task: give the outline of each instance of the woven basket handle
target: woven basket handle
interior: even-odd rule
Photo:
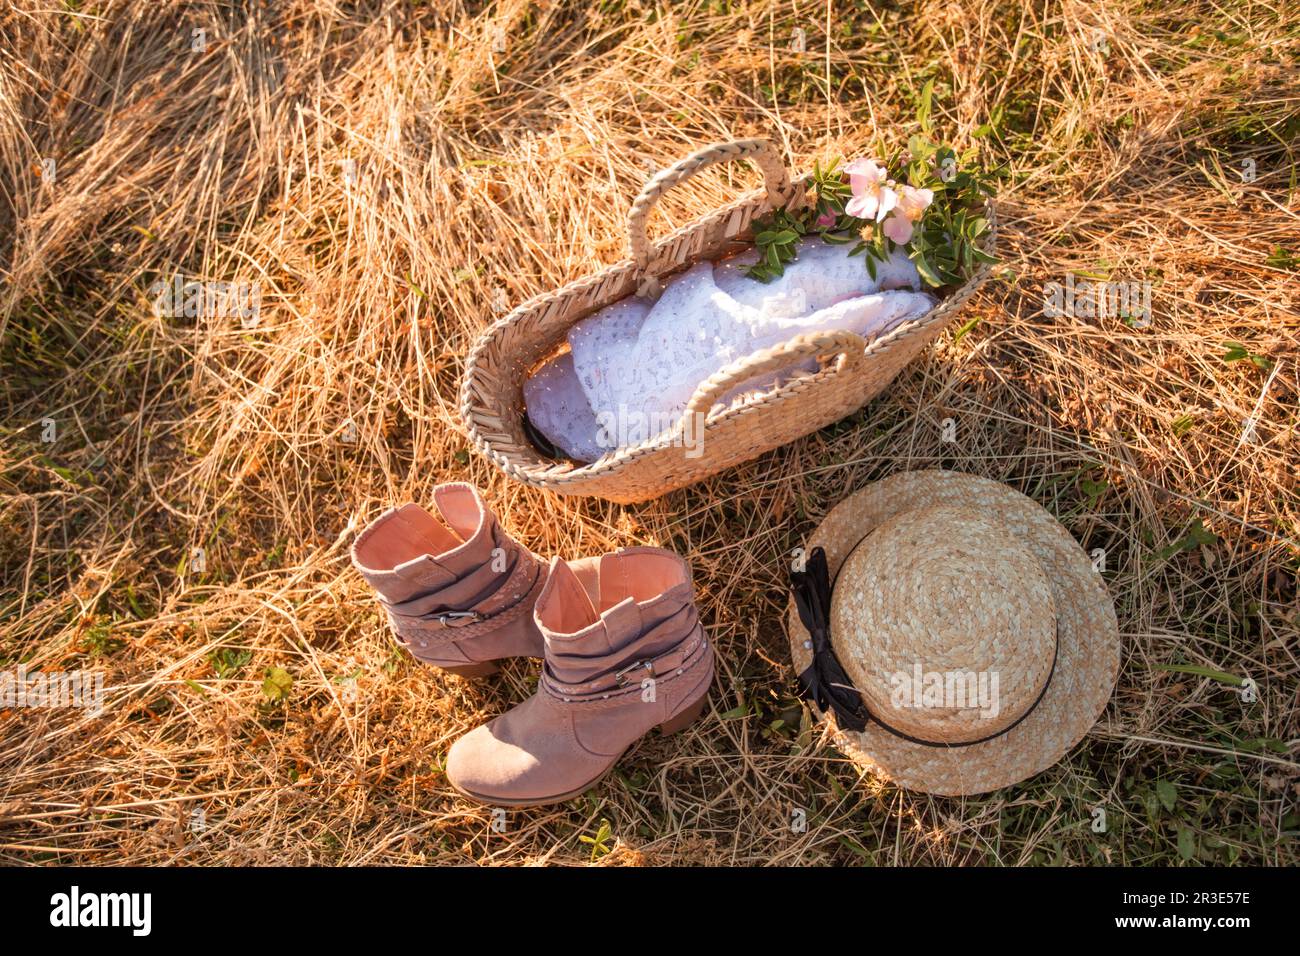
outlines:
[[[659,172],[647,182],[630,209],[628,223],[629,252],[635,263],[638,281],[637,296],[655,298],[663,291],[659,278],[648,271],[651,249],[646,230],[647,217],[660,196],[675,185],[687,179],[706,166],[743,159],[751,159],[763,173],[768,202],[775,208],[790,201],[794,192],[790,178],[775,148],[765,139],[756,138],[711,144]]]
[[[728,392],[759,375],[789,368],[808,358],[819,358],[832,355],[836,356],[835,372],[842,373],[855,371],[864,360],[866,342],[859,334],[845,330],[831,330],[802,334],[726,366],[699,385],[688,404],[682,420],[684,427],[689,427],[697,414],[707,416],[712,406]]]

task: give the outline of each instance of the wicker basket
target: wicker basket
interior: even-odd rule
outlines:
[[[545,459],[525,436],[522,388],[526,376],[560,347],[573,323],[631,294],[654,295],[661,289],[660,278],[705,259],[716,259],[752,245],[751,221],[777,207],[806,204],[807,175],[791,180],[771,144],[759,138],[711,145],[654,176],[631,207],[628,226],[631,259],[536,297],[493,324],[478,339],[467,359],[461,394],[461,411],[474,445],[509,476],[527,484],[566,494],[596,496],[620,503],[642,502],[695,482],[792,441],[851,414],[879,393],[954,317],[988,275],[987,265],[923,317],[903,324],[868,344],[858,334],[842,331],[805,334],[734,363],[699,385],[681,422],[705,422],[702,436],[691,437],[703,453],[688,458],[681,443],[656,439],[612,451],[593,463],[582,465]],[[764,174],[765,186],[650,245],[645,230],[647,215],[660,194],[708,164],[741,159],[753,159]],[[812,356],[820,360],[819,370],[708,415],[719,398],[761,373],[789,368]],[[996,235],[991,227],[983,248],[992,254]]]

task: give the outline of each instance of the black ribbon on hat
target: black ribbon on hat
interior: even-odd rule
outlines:
[[[805,570],[791,572],[791,587],[800,620],[811,636],[813,655],[811,664],[798,677],[804,697],[813,701],[824,712],[829,709],[834,712],[840,727],[858,732],[865,730],[868,714],[861,697],[835,655],[829,636],[829,615],[831,596],[831,586],[824,549],[814,548],[805,563]]]
[[[812,638],[813,662],[799,676],[803,699],[813,701],[823,713],[829,710],[834,713],[840,728],[857,732],[865,731],[869,719],[886,731],[911,743],[945,749],[965,747],[987,742],[1004,735],[1025,720],[1042,701],[1055,673],[1059,655],[1059,619],[1051,665],[1046,679],[1034,702],[1013,722],[1000,730],[976,740],[955,742],[930,741],[909,735],[893,727],[868,711],[859,691],[855,688],[835,655],[829,632],[830,609],[832,588],[824,549],[817,547],[805,561],[805,571],[791,571],[791,589],[800,619]],[[850,552],[865,541],[868,534]]]

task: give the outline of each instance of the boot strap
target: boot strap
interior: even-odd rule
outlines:
[[[666,684],[684,675],[708,656],[709,645],[702,628],[697,627],[695,634],[657,657],[637,660],[617,670],[587,682],[572,684],[559,681],[548,668],[544,666],[539,685],[548,695],[568,703],[606,700],[639,694],[641,681],[648,677],[662,684]]]
[[[433,633],[440,638],[459,640],[474,636],[468,629],[483,630],[475,625],[489,625],[492,630],[505,622],[497,618],[509,619],[518,615],[509,613],[518,610],[534,592],[541,581],[541,562],[522,548],[514,568],[494,594],[515,594],[513,598],[501,606],[486,612],[471,610],[447,610],[418,615],[403,614],[390,605],[386,605],[395,631],[401,636],[405,632]]]

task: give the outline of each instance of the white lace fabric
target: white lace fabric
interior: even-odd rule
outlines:
[[[800,241],[796,261],[787,265],[782,276],[766,284],[744,276],[743,269],[757,261],[756,250],[718,263],[701,262],[667,281],[660,299],[653,303],[634,298],[624,299],[576,323],[567,334],[570,351],[548,362],[525,383],[525,400],[530,420],[553,444],[578,461],[591,461],[621,446],[643,441],[675,426],[701,382],[735,362],[808,331],[850,330],[869,340],[934,308],[934,298],[916,291],[920,281],[914,265],[900,252],[877,266],[874,280],[861,256],[849,257],[850,245],[832,244],[813,238]],[[816,369],[810,360],[786,370],[758,377],[732,390],[721,402],[728,404],[741,394],[772,387],[799,371]]]

